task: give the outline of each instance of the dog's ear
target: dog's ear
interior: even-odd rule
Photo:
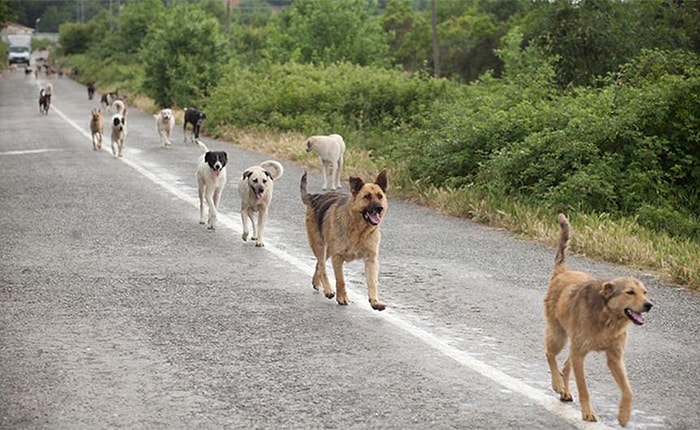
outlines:
[[[252,174],[253,172],[249,170],[245,170],[243,174],[243,180],[245,180],[249,178]]]
[[[268,170],[264,170],[265,174],[271,179],[269,180],[274,180],[273,176],[272,175]]]
[[[614,296],[616,292],[615,284],[613,282],[607,281],[602,284],[600,291],[601,296],[607,301],[608,300]]]
[[[223,165],[226,165],[227,163],[228,157],[226,152],[222,152],[221,155],[221,161]]]
[[[388,185],[388,181],[387,174],[386,170],[383,170],[377,177],[375,181],[376,184],[380,186],[381,189],[385,192],[386,192]]]
[[[361,178],[357,177],[350,177],[349,179],[350,189],[352,193],[352,194],[356,194],[360,191],[364,184],[364,182]]]

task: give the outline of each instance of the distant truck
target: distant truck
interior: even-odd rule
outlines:
[[[8,55],[8,60],[9,64],[25,64],[29,67],[32,52],[31,43],[31,35],[7,35]]]

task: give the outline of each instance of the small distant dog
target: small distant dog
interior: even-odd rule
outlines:
[[[199,137],[201,126],[206,117],[205,113],[196,109],[190,108],[184,108],[184,120],[183,129],[184,141],[187,142],[187,125],[190,124],[192,125],[192,141],[196,141]]]
[[[87,88],[88,98],[89,100],[93,100],[96,89],[93,82],[87,84]]]
[[[123,152],[126,135],[127,134],[126,123],[125,117],[118,113],[112,116],[111,135],[111,148],[114,155],[119,157],[119,158],[123,157]]]
[[[175,124],[175,120],[171,109],[163,109],[158,113],[153,115],[155,119],[156,130],[160,138],[161,147],[163,148],[167,147],[171,145],[170,136]]]
[[[329,173],[330,175],[330,190],[341,189],[341,178],[343,166],[343,161],[345,149],[345,143],[341,135],[336,134],[332,134],[327,136],[312,136],[307,139],[306,146],[306,152],[312,151],[318,154],[321,164],[323,179],[323,184],[322,189],[327,191],[329,182]]]
[[[273,182],[284,174],[284,170],[282,164],[273,160],[269,160],[263,162],[258,165],[247,168],[243,173],[242,180],[239,182],[238,191],[241,198],[241,219],[243,227],[242,239],[247,242],[249,234],[248,219],[252,225],[252,233],[251,240],[255,242],[255,247],[264,247],[264,242],[263,235],[269,212],[269,208],[273,192]],[[258,220],[256,224],[254,218],[254,214],[258,212]]]
[[[116,91],[114,92],[110,92],[102,94],[100,100],[100,104],[102,107],[102,111],[104,112],[112,106],[113,102],[118,99],[118,92]]]
[[[314,289],[323,286],[325,296],[330,299],[335,295],[330,284],[326,269],[326,259],[331,258],[336,281],[337,303],[341,305],[348,305],[348,300],[343,269],[344,262],[362,259],[365,263],[365,274],[367,282],[369,302],[372,308],[380,311],[385,309],[385,305],[378,300],[378,254],[381,238],[380,225],[388,207],[386,195],[387,185],[387,171],[382,171],[377,177],[374,183],[366,183],[360,178],[352,176],[349,180],[351,195],[335,191],[318,194],[308,194],[307,189],[307,176],[306,171],[301,179],[300,186],[301,199],[306,207],[305,223],[308,241],[317,260],[312,282]]]
[[[40,114],[47,115],[50,107],[51,103],[52,92],[53,88],[51,83],[47,83],[44,87],[40,89],[39,98],[39,108]]]
[[[545,339],[547,360],[550,367],[553,390],[559,394],[562,401],[573,401],[569,388],[569,375],[573,370],[579,395],[583,421],[598,421],[592,406],[584,375],[584,359],[589,351],[605,351],[608,366],[622,393],[618,416],[619,423],[624,427],[631,415],[632,393],[623,359],[629,324],[641,325],[645,323],[644,313],[649,311],[653,305],[647,298],[647,290],[641,281],[631,277],[621,277],[606,281],[599,280],[584,272],[570,270],[565,264],[565,254],[569,243],[570,227],[566,215],[560,214],[559,219],[561,232],[553,270],[544,302],[544,311],[546,319]],[[570,341],[569,355],[560,373],[556,358],[567,342],[567,337]]]
[[[104,131],[103,116],[101,111],[97,108],[93,108],[91,112],[91,119],[89,125],[91,132],[93,148],[94,150],[98,150],[102,148]]]
[[[218,208],[220,200],[221,194],[227,182],[226,169],[227,159],[227,153],[223,151],[209,151],[205,144],[198,140],[196,142],[203,153],[199,160],[196,175],[198,187],[199,204],[200,212],[200,224],[207,224],[209,229],[215,229]],[[208,207],[208,218],[205,219],[204,208],[204,200],[206,200]]]

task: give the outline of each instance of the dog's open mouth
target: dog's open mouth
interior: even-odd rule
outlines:
[[[646,319],[644,315],[629,308],[626,308],[624,311],[625,315],[635,324],[638,325],[642,325],[645,323]]]
[[[381,215],[383,209],[380,205],[376,207],[368,208],[361,213],[366,222],[371,225],[376,226],[380,224],[382,220]]]

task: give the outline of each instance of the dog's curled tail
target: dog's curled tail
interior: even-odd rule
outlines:
[[[202,153],[206,153],[209,151],[207,146],[201,141],[200,140],[196,140],[196,142],[198,146],[202,152]]]
[[[274,160],[268,160],[261,163],[260,166],[271,174],[272,179],[276,179],[280,177],[284,174],[284,169],[281,163]],[[270,167],[274,169],[274,173],[270,171]]]
[[[567,218],[564,214],[560,213],[558,216],[560,227],[560,236],[557,250],[555,258],[555,267],[557,267],[564,264],[565,261],[566,251],[568,247],[570,238],[570,226],[569,222]]]
[[[307,190],[307,173],[305,170],[304,173],[301,178],[300,185],[300,191],[301,199],[304,204],[304,205],[309,206],[311,201],[311,198]]]

